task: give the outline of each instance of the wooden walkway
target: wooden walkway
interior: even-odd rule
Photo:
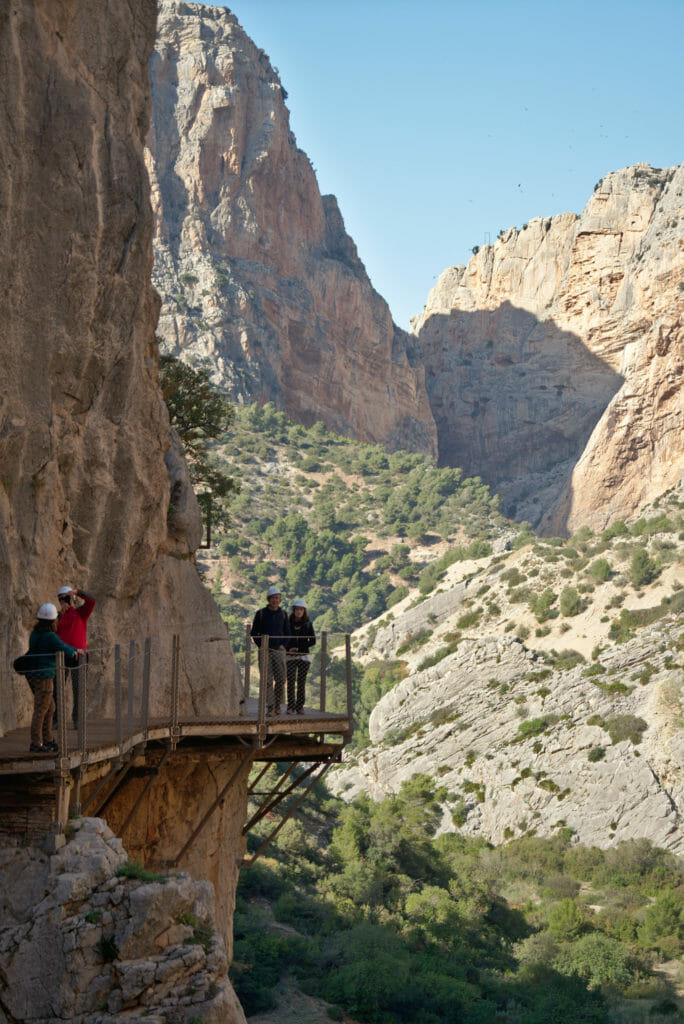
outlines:
[[[267,717],[262,725],[259,719],[257,698],[248,698],[244,715],[232,718],[193,720],[179,723],[175,731],[168,720],[150,718],[145,729],[133,725],[133,731],[118,742],[116,722],[111,719],[88,724],[84,751],[79,746],[76,728],[67,728],[67,746],[64,752],[38,754],[29,752],[30,739],[28,726],[0,736],[0,775],[23,773],[43,774],[65,769],[72,770],[83,764],[93,765],[102,761],[110,761],[148,743],[171,740],[176,744],[193,737],[212,739],[236,738],[254,747],[256,755],[261,747],[260,735],[265,725],[268,744],[277,738],[294,740],[303,739],[314,734],[338,737],[343,746],[350,732],[349,716],[305,708],[303,715],[284,714]]]
[[[236,766],[227,785],[232,785],[243,763],[263,762],[256,776],[258,780],[272,762],[289,762],[257,814],[244,825],[243,835],[266,814],[271,815],[298,785],[305,790],[253,856],[242,861],[251,864],[330,766],[340,761],[343,749],[353,735],[350,636],[345,636],[346,689],[344,714],[326,710],[327,635],[322,632],[318,708],[305,707],[302,714],[266,712],[273,691],[266,685],[268,648],[263,647],[256,697],[250,693],[250,649],[247,645],[239,714],[231,717],[183,717],[179,712],[180,637],[173,637],[169,709],[164,718],[149,713],[151,665],[149,637],[138,667],[142,666],[142,678],[137,678],[134,645],[129,646],[128,672],[124,675],[120,645],[113,646],[114,718],[93,720],[88,713],[88,665],[81,666],[78,715],[86,728],[77,731],[66,717],[68,705],[63,655],[56,654],[59,724],[52,732],[59,749],[53,753],[31,753],[28,725],[0,736],[0,833],[24,844],[54,837],[55,846],[62,837],[70,813],[104,814],[131,779],[146,777],[146,782],[128,818],[120,825],[123,834],[162,765],[186,756],[195,762],[217,758]],[[183,856],[223,797],[220,793],[173,863]],[[302,762],[307,766],[286,784],[297,764]]]

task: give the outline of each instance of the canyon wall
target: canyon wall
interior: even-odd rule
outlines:
[[[218,609],[200,579],[193,559],[203,529],[182,453],[160,396],[155,331],[159,302],[151,282],[153,221],[143,151],[150,110],[148,64],[156,29],[156,0],[116,0],[94,5],[86,0],[37,0],[0,8],[0,148],[6,163],[0,182],[0,307],[3,386],[0,398],[0,572],[5,593],[0,620],[0,734],[29,722],[31,699],[25,680],[11,672],[11,660],[24,650],[38,605],[55,597],[64,582],[91,591],[97,603],[89,624],[91,659],[87,711],[90,720],[113,710],[113,644],[152,640],[150,714],[169,715],[172,635],[180,635],[180,714],[237,714],[241,694],[237,669]],[[101,1014],[91,1019],[113,1020],[135,1007],[161,1021],[184,1021],[199,1009],[205,1020],[245,1021],[226,976],[227,960],[222,939],[198,948],[178,914],[215,921],[210,883],[176,882],[149,899],[150,914],[140,902],[143,887],[116,881],[112,873],[126,857],[118,841],[100,842],[103,868],[90,877],[83,850],[47,859],[36,845],[20,850],[3,841],[0,858],[12,881],[0,894],[4,939],[0,1018],[26,1020]],[[190,823],[230,765],[184,761],[181,754],[138,815],[130,838],[137,857],[177,858],[188,831],[173,832],[172,811],[182,803]],[[244,780],[214,813],[211,826],[181,863],[217,881],[216,925],[229,945],[246,799]]]
[[[266,54],[250,41],[231,12],[171,0],[161,0],[158,41],[150,62],[154,109],[147,156],[155,218],[155,282],[163,299],[158,330],[164,349],[206,369],[234,401],[272,401],[294,420],[309,425],[317,419],[349,437],[438,454],[440,462],[479,476],[501,493],[508,511],[551,532],[566,532],[585,522],[596,528],[630,513],[678,480],[682,457],[681,346],[684,264],[681,209],[684,169],[656,170],[644,164],[605,176],[580,216],[568,213],[510,229],[475,254],[469,264],[444,271],[408,336],[393,324],[388,307],[371,286],[333,196],[320,196],[313,167],[291,133],[284,89]]]
[[[156,226],[154,280],[162,299],[158,331],[164,350],[205,368],[234,401],[272,401],[291,418],[306,425],[322,419],[332,430],[367,441],[436,454],[436,432],[411,337],[394,325],[387,305],[372,287],[333,196],[321,197],[311,162],[298,146],[291,130],[283,86],[267,55],[253,43],[229,11],[172,0],[161,0],[158,41],[149,64],[154,108],[147,156]]]
[[[128,860],[122,843],[100,819],[81,818],[71,824],[66,844],[53,857],[38,848],[0,848],[0,904],[3,926],[0,942],[0,1016],[3,1022],[64,1021],[115,1024],[144,1019],[159,1024],[179,1024],[202,1021],[206,1024],[245,1024],[245,1018],[227,975],[228,958],[222,938],[215,932],[212,885],[192,880],[184,871],[143,877]]]
[[[684,296],[684,167],[661,170],[642,164],[607,175],[597,186],[583,213],[539,219],[501,233],[497,241],[477,251],[467,266],[452,267],[442,274],[412,326],[426,371],[426,384],[437,428],[440,462],[478,474],[503,496],[511,513],[539,524],[545,532],[560,533],[585,523],[595,528],[629,514],[680,480],[684,451],[684,404],[681,397]]]
[[[155,37],[155,0],[120,0],[95,7],[84,0],[38,0],[30,4],[3,5],[0,14],[0,147],[6,164],[0,182],[0,307],[3,386],[0,398],[0,571],[4,594],[0,648],[0,733],[28,722],[31,696],[24,680],[10,672],[11,659],[22,653],[39,604],[55,598],[64,582],[90,591],[98,601],[89,626],[89,644],[99,668],[91,676],[90,711],[112,711],[111,645],[152,637],[152,712],[169,712],[171,634],[181,634],[181,711],[231,712],[239,701],[237,672],[218,610],[199,578],[193,560],[202,525],[181,452],[171,433],[158,385],[158,353],[154,334],[159,302],[151,283],[153,222],[142,149],[151,110],[147,66]]]

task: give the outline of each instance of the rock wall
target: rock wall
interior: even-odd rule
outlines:
[[[266,54],[251,42],[229,11],[172,0],[161,0],[158,41],[150,63],[154,116],[148,139],[148,163],[156,225],[154,279],[163,300],[158,330],[165,350],[206,367],[232,398],[239,401],[272,401],[293,419],[308,425],[321,419],[332,429],[362,440],[436,453],[436,431],[425,392],[423,371],[415,357],[410,337],[394,325],[387,305],[372,287],[333,196],[321,197],[313,168],[290,130],[285,91]]]
[[[117,1024],[144,1017],[155,1024],[180,1024],[201,1019],[206,1024],[245,1024],[244,1016],[227,977],[228,960],[222,939],[215,933],[213,912],[214,892],[210,882],[195,882],[184,872],[173,872],[152,881],[120,874],[130,865],[121,842],[101,820],[84,818],[73,822],[66,845],[50,857],[38,847],[18,849],[0,848],[0,915],[3,925],[0,941],[0,1015],[3,1021],[21,1022],[66,1020],[94,1024]]]
[[[399,789],[402,782],[416,773],[427,773],[454,794],[461,791],[463,804],[451,797],[445,811],[443,830],[456,831],[452,810],[461,814],[457,830],[498,844],[531,828],[539,835],[550,837],[561,824],[572,829],[577,841],[605,848],[623,840],[645,838],[680,855],[684,850],[683,787],[684,738],[678,725],[680,673],[662,651],[668,644],[673,650],[678,628],[672,621],[649,629],[635,639],[600,656],[601,670],[623,679],[646,666],[653,670],[648,685],[634,687],[619,700],[594,685],[582,667],[546,675],[542,689],[543,666],[518,638],[501,635],[465,639],[457,651],[434,667],[412,674],[379,700],[370,717],[371,746],[355,762],[331,773],[330,787],[348,801],[364,790],[377,800]],[[618,702],[620,714],[643,719],[649,726],[639,747],[626,740],[605,746],[603,760],[590,761],[588,751],[605,743],[606,733],[598,722],[614,713]],[[519,731],[522,715],[528,723],[550,721],[548,728],[523,736]]]
[[[539,524],[545,532],[560,533],[585,523],[595,528],[630,514],[680,479],[684,450],[684,404],[681,400],[684,256],[684,167],[660,171],[643,164],[608,175],[599,183],[581,215],[566,214],[508,230],[475,254],[467,266],[444,271],[412,327],[426,370],[426,384],[438,432],[440,461],[479,475],[505,497],[510,512]]]
[[[215,897],[215,923],[222,936],[228,955],[232,958],[233,912],[240,864],[246,849],[246,841],[242,834],[247,800],[247,780],[252,764],[251,752],[242,746],[238,753],[227,751],[225,747],[219,751],[210,743],[203,749],[186,745],[171,753],[149,748],[145,752],[145,770],[138,775],[134,770],[106,807],[107,822],[117,835],[121,835],[131,858],[155,870],[162,870],[171,863],[212,884]],[[82,791],[82,799],[85,807],[94,785]],[[144,793],[151,773],[155,776],[151,791]]]
[[[39,604],[56,598],[57,588],[66,582],[91,591],[98,601],[89,629],[90,647],[99,651],[99,682],[95,683],[93,711],[112,710],[110,672],[112,644],[153,637],[152,708],[167,712],[171,635],[180,632],[183,652],[181,678],[183,710],[229,710],[238,706],[237,674],[219,611],[199,579],[192,558],[201,533],[198,511],[159,395],[155,327],[159,302],[151,284],[153,223],[143,153],[150,106],[147,62],[155,40],[155,0],[118,0],[98,6],[82,0],[38,0],[30,4],[5,4],[0,11],[0,146],[5,162],[0,184],[0,307],[3,386],[0,398],[0,575],[5,593],[0,621],[0,733],[29,720],[29,692],[24,681],[10,672],[10,661],[23,650]],[[169,516],[170,474],[176,486],[175,516]]]

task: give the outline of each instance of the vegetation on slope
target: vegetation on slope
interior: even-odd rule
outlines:
[[[522,838],[497,849],[482,841],[453,833],[436,836],[444,794],[428,776],[415,775],[395,795],[377,803],[363,796],[347,806],[330,798],[322,784],[280,832],[266,858],[241,874],[235,920],[235,961],[230,973],[247,1015],[275,1006],[274,989],[281,977],[290,976],[305,991],[331,1004],[331,1019],[341,1019],[341,1008],[365,1024],[490,1024],[528,1024],[608,1022],[611,1005],[627,1014],[611,1019],[665,1021],[678,1011],[673,986],[653,971],[658,962],[679,956],[684,946],[684,863],[644,840],[625,842],[607,851],[572,844],[567,830],[550,839]],[[628,1014],[624,1000],[637,1000]],[[250,836],[252,849],[262,839]]]
[[[378,616],[407,592],[409,586],[425,585],[420,574],[451,546],[450,558],[483,557],[491,552],[490,540],[509,528],[498,510],[498,501],[479,478],[464,479],[459,469],[438,468],[429,458],[403,451],[388,453],[382,446],[363,444],[333,434],[320,422],[307,429],[289,421],[269,404],[235,408],[235,421],[213,449],[213,463],[240,483],[240,493],[231,500],[231,525],[201,564],[212,580],[212,589],[237,648],[243,643],[245,622],[251,617],[269,583],[277,582],[284,590],[286,604],[296,597],[304,597],[320,630],[349,632]],[[428,580],[430,589],[446,563]]]

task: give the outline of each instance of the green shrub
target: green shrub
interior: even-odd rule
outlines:
[[[648,728],[648,723],[639,717],[628,713],[621,715],[614,715],[607,718],[603,727],[609,734],[613,745],[628,739],[637,746],[641,741],[643,732]]]
[[[127,860],[117,868],[115,873],[117,877],[132,879],[136,879],[147,882],[154,882],[164,884],[169,880],[166,875],[151,871],[143,867],[142,863],[135,861]]]
[[[575,588],[569,587],[565,587],[561,593],[560,600],[560,612],[565,617],[570,617],[575,616],[582,612],[584,608],[583,601]]]
[[[544,716],[521,722],[518,726],[518,733],[514,741],[521,741],[530,737],[538,735],[545,731],[559,720],[559,716],[555,714],[549,714]]]
[[[540,624],[550,619],[558,616],[559,610],[552,607],[557,600],[557,596],[551,588],[547,588],[539,595],[532,595],[527,602],[531,610]]]
[[[597,762],[603,760],[606,752],[604,747],[598,746],[599,747],[594,747],[589,750],[588,757],[588,762]]]
[[[482,609],[476,608],[469,612],[465,613],[459,617],[456,624],[458,629],[465,629],[477,625],[482,614]]]
[[[554,964],[557,970],[569,975],[577,973],[592,989],[604,985],[611,985],[619,989],[625,988],[634,978],[634,969],[630,951],[617,940],[598,932],[594,932],[582,936],[575,942],[564,948],[555,959]]]
[[[108,936],[102,936],[97,942],[94,947],[96,954],[106,963],[110,963],[116,960],[119,955],[119,950],[113,934]]]
[[[461,796],[458,799],[451,809],[451,819],[453,824],[457,827],[461,827],[464,825],[467,818],[467,809],[465,801]]]
[[[565,649],[558,652],[553,651],[549,652],[552,659],[554,667],[559,671],[567,671],[579,664],[585,663],[585,657],[579,652],[572,649]]]
[[[402,585],[394,589],[387,599],[386,605],[387,609],[392,607],[409,595],[409,587]]]
[[[416,671],[422,671],[433,666],[451,654],[457,649],[458,641],[454,641],[448,645],[441,647],[431,655],[427,657],[418,664]]]
[[[430,638],[432,634],[429,629],[424,629],[414,634],[408,634],[406,638],[397,650],[397,655],[400,655],[411,652],[427,642]]]
[[[655,561],[649,557],[646,548],[642,547],[638,547],[634,552],[631,560],[629,574],[630,580],[635,588],[638,589],[652,582],[657,576],[659,571]]]
[[[611,566],[605,558],[599,558],[589,567],[589,574],[598,582],[605,582],[609,580],[611,575]]]

